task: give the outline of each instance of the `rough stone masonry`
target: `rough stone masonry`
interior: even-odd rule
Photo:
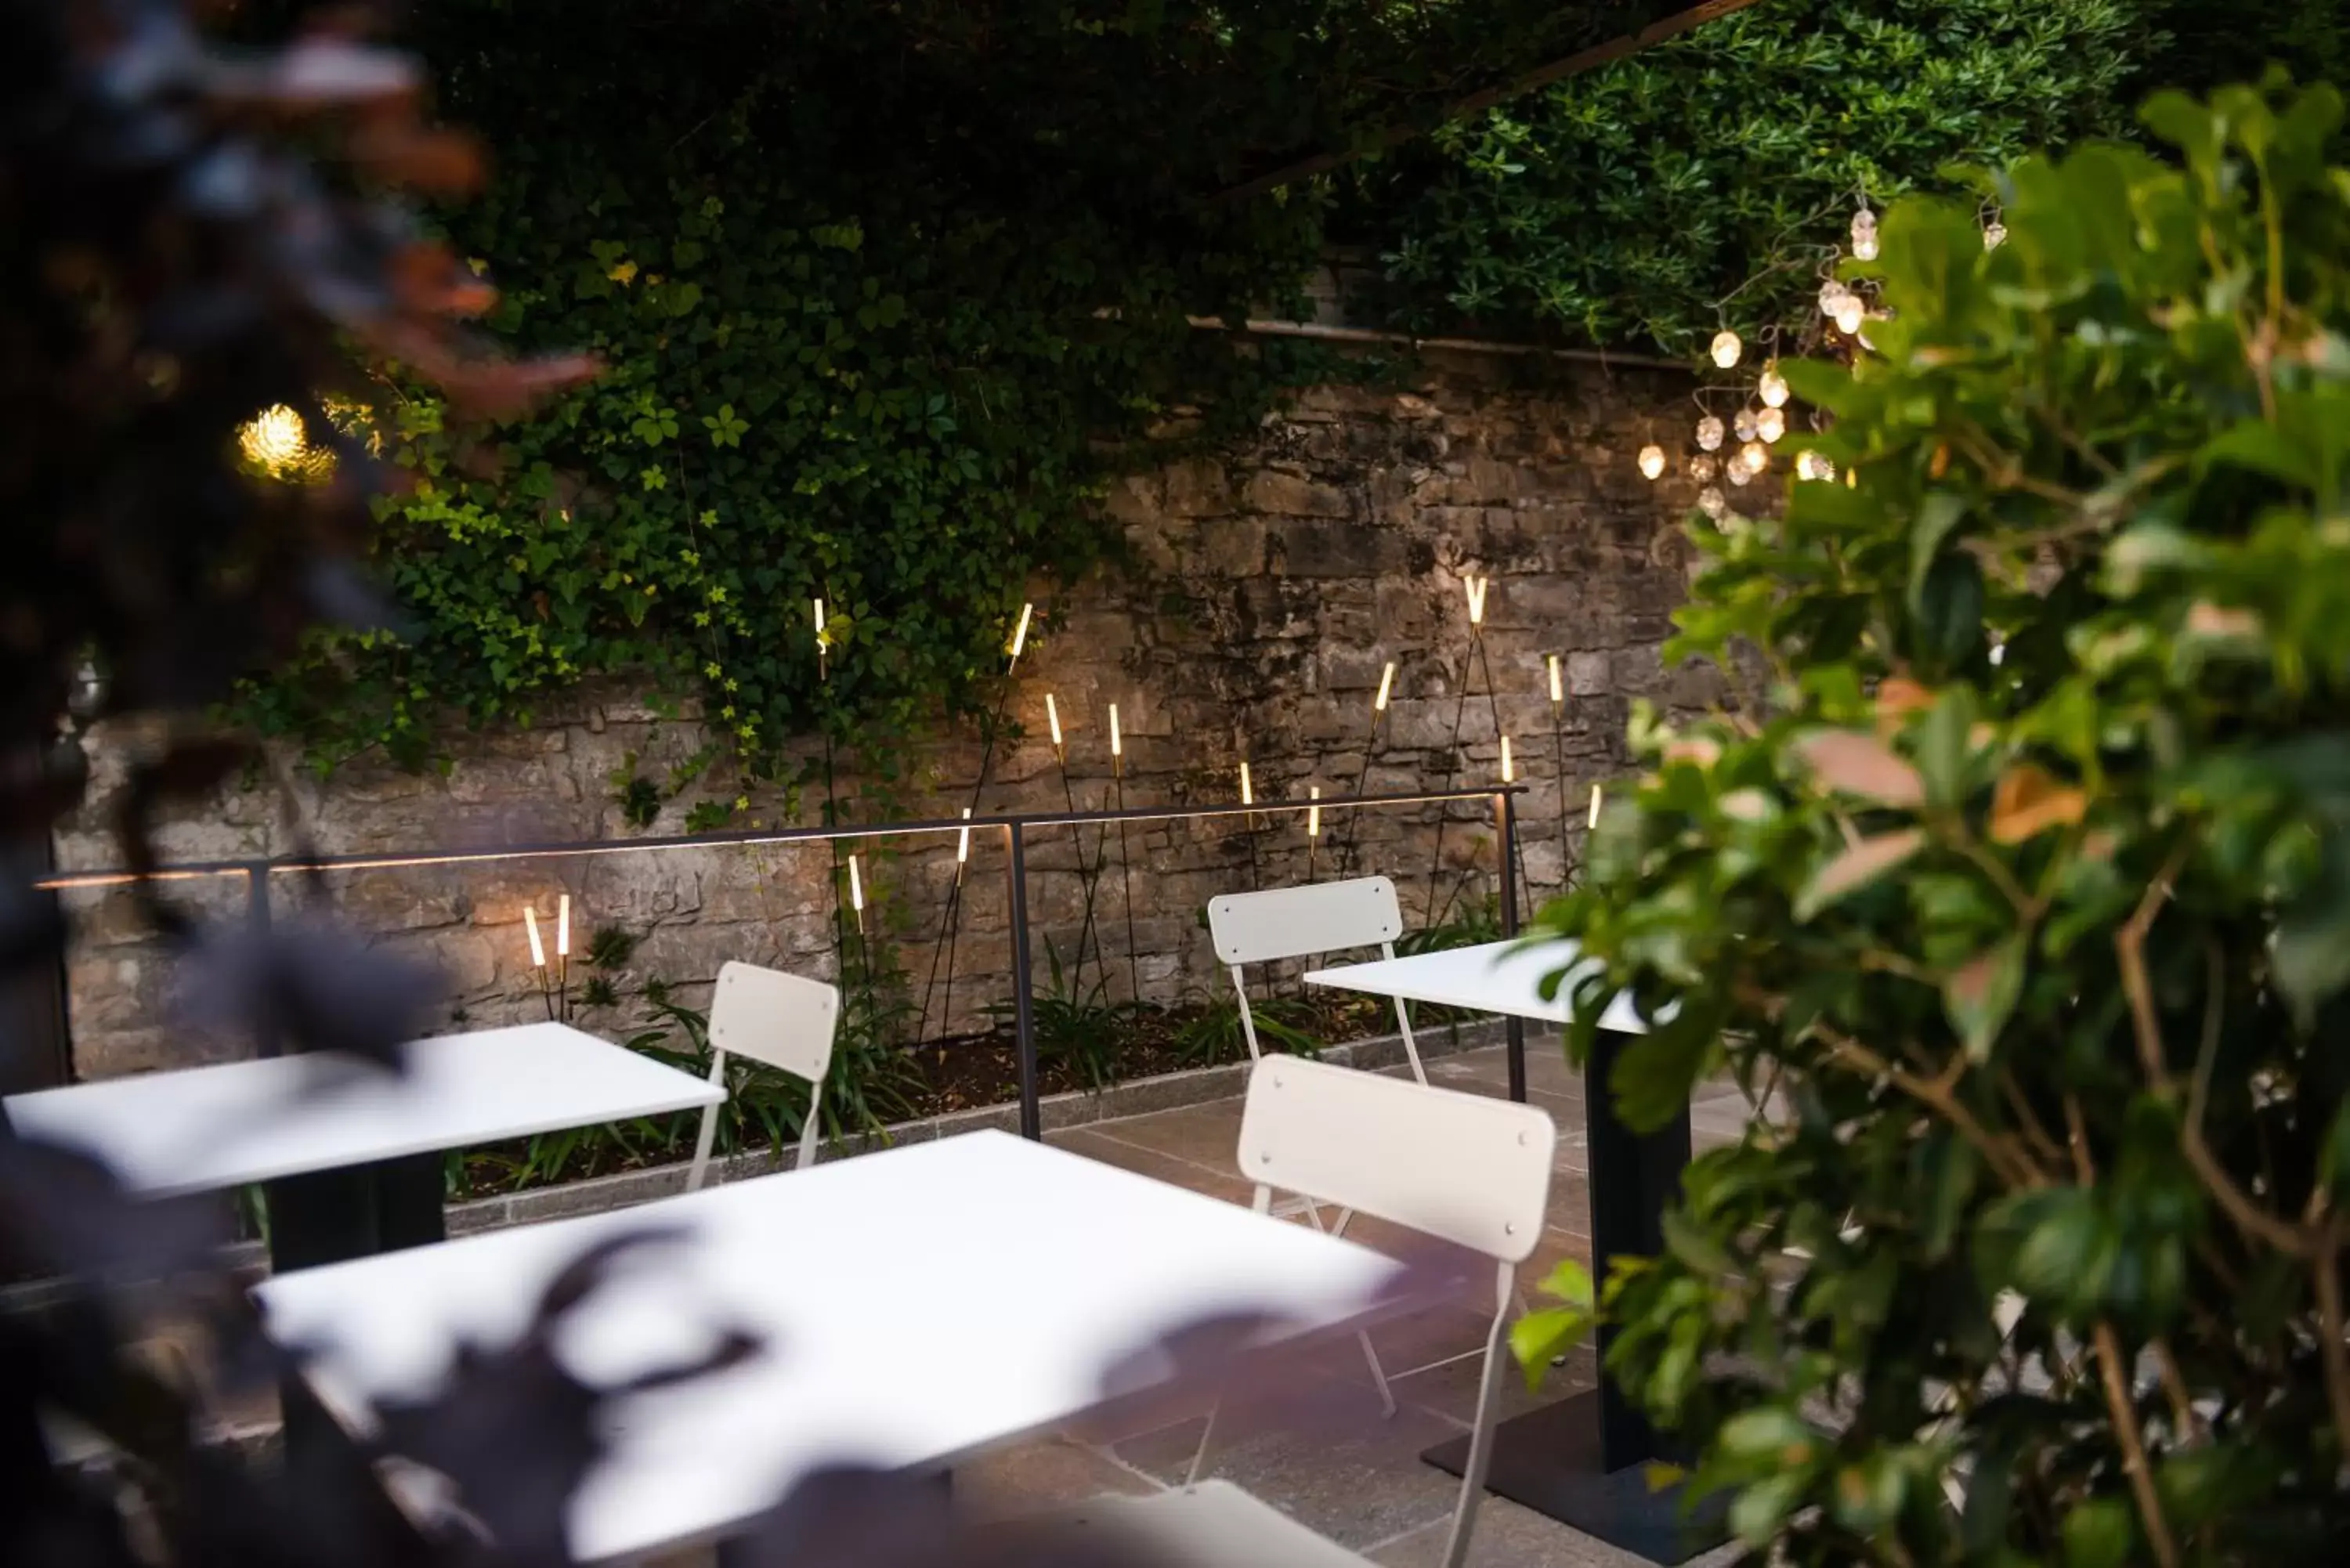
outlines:
[[[1529,903],[1555,891],[1575,851],[1590,784],[1625,770],[1625,716],[1636,697],[1685,711],[1714,698],[1711,670],[1665,669],[1659,652],[1685,586],[1687,481],[1641,479],[1638,449],[1687,421],[1689,382],[1673,373],[1433,355],[1403,389],[1328,387],[1306,391],[1242,449],[1184,460],[1118,483],[1106,510],[1128,545],[1123,564],[1057,594],[1040,587],[1040,624],[1008,702],[1026,733],[993,754],[980,814],[1100,807],[1115,800],[1107,710],[1120,709],[1127,806],[1234,802],[1243,760],[1261,803],[1332,802],[1311,846],[1303,813],[1269,810],[1253,822],[1138,824],[1124,836],[1040,830],[1029,849],[1030,902],[1039,986],[1170,1002],[1222,989],[1201,914],[1213,893],[1351,873],[1392,876],[1412,923],[1470,914],[1493,898],[1496,851],[1489,808],[1347,812],[1344,796],[1498,783],[1500,734],[1512,740]],[[608,928],[634,940],[629,958],[604,977],[619,1000],[576,1012],[583,1027],[625,1038],[654,979],[695,1002],[728,958],[836,974],[834,857],[821,846],[598,856],[273,878],[276,908],[323,897],[384,942],[430,954],[449,974],[451,1026],[476,1027],[544,1015],[521,919],[530,902],[548,929],[559,893],[573,898],[573,1002],[586,989],[589,937]],[[307,844],[329,853],[471,849],[548,838],[612,840],[678,831],[696,800],[739,793],[728,777],[698,778],[643,827],[626,820],[620,794],[631,776],[663,784],[705,738],[694,708],[660,718],[642,692],[606,684],[566,694],[526,730],[451,733],[446,771],[411,774],[364,759],[320,781],[290,759],[171,825],[162,842],[177,859],[265,857]],[[1010,996],[1003,836],[975,834],[953,932],[953,986],[942,994],[944,914],[957,871],[951,834],[855,845],[874,960],[903,1034],[982,1028]],[[67,981],[77,1072],[94,1076],[239,1053],[242,1042],[196,1039],[171,1023],[168,961],[116,894],[73,894],[79,928]],[[900,819],[955,817],[971,802],[982,749],[973,734],[940,734],[893,785]],[[135,736],[97,739],[90,804],[57,838],[61,867],[103,865],[113,852],[104,832]],[[172,885],[172,895],[224,919],[244,909],[245,887],[234,877]],[[761,825],[816,821],[816,802],[761,790],[745,816]],[[1464,581],[1490,575],[1481,658],[1472,665]],[[849,758],[839,791],[850,820],[871,820],[875,792]],[[1049,691],[1068,737],[1066,784],[1044,732]],[[1398,668],[1386,721],[1372,739],[1374,696],[1388,661]],[[1566,699],[1555,727],[1545,659],[1561,657]],[[1079,861],[1101,862],[1087,927]]]

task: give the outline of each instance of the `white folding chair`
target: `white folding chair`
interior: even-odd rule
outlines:
[[[710,1082],[724,1087],[728,1055],[740,1054],[806,1080],[810,1085],[810,1105],[793,1169],[804,1169],[814,1161],[819,1132],[821,1102],[839,1013],[839,993],[833,985],[738,961],[728,961],[719,972],[710,1012],[708,1036],[712,1055]],[[686,1190],[697,1191],[703,1182],[721,1107],[714,1104],[704,1109]]]
[[[1395,958],[1394,942],[1403,932],[1401,915],[1394,883],[1383,876],[1215,897],[1207,906],[1211,939],[1217,956],[1228,967],[1237,996],[1245,1041],[1253,1062],[1263,1059],[1243,976],[1245,965],[1363,948],[1378,948],[1384,959]],[[1405,1002],[1399,997],[1395,1003],[1401,1036],[1416,1081],[1427,1083]]]
[[[1467,1464],[1444,1552],[1442,1568],[1461,1568],[1490,1465],[1499,1385],[1510,1364],[1504,1346],[1517,1266],[1529,1257],[1543,1233],[1556,1133],[1548,1114],[1530,1106],[1295,1059],[1276,1058],[1256,1067],[1250,1083],[1238,1152],[1243,1174],[1256,1182],[1255,1209],[1268,1214],[1275,1188],[1369,1214],[1487,1255],[1497,1262],[1496,1310],[1488,1334]],[[1362,1568],[1367,1560],[1328,1542],[1231,1483],[1199,1480],[1216,1418],[1213,1410],[1183,1489],[1141,1499],[1099,1498],[1076,1517],[1139,1536],[1168,1556],[1170,1568]]]

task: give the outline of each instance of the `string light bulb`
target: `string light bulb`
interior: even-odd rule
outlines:
[[[1783,409],[1791,399],[1791,388],[1774,359],[1764,369],[1757,382],[1757,393],[1762,402],[1769,409]]]
[[[1719,417],[1708,414],[1700,421],[1696,429],[1696,442],[1704,452],[1717,452],[1723,444],[1726,433],[1723,422]]]
[[[1719,487],[1709,486],[1701,492],[1698,499],[1699,509],[1711,519],[1719,521],[1728,511],[1726,495]]]
[[[533,966],[536,969],[545,969],[546,962],[545,950],[534,907],[525,906],[524,913]]]
[[[1865,262],[1875,261],[1880,253],[1880,239],[1877,216],[1865,203],[1855,215],[1851,227],[1851,249],[1856,259]]]
[[[1638,458],[1638,468],[1645,477],[1652,481],[1660,479],[1666,468],[1666,455],[1661,445],[1651,443],[1641,450]]]
[[[1724,327],[1712,340],[1710,351],[1713,362],[1719,369],[1727,369],[1734,368],[1740,361],[1743,349],[1742,340],[1735,331]]]
[[[1756,440],[1758,425],[1756,412],[1751,409],[1742,408],[1733,418],[1732,430],[1736,439],[1742,443],[1751,443]]]
[[[1777,407],[1766,407],[1756,415],[1757,434],[1765,443],[1776,443],[1783,438],[1787,431],[1787,420],[1783,410]]]
[[[1398,667],[1395,662],[1389,661],[1385,664],[1374,704],[1375,714],[1384,713],[1388,704],[1392,684]]]
[[[1732,455],[1725,466],[1725,476],[1732,486],[1744,487],[1754,476],[1754,472],[1748,466],[1742,452]]]
[[[1693,456],[1689,462],[1689,472],[1690,478],[1700,484],[1710,483],[1718,476],[1720,465],[1715,457],[1701,453]]]
[[[1752,474],[1759,475],[1768,471],[1770,464],[1770,449],[1759,441],[1749,441],[1742,450],[1740,455]]]
[[[1834,317],[1837,314],[1843,301],[1851,296],[1851,290],[1840,278],[1830,277],[1823,284],[1818,296],[1818,305],[1823,315]]]
[[[1836,472],[1832,462],[1818,452],[1808,450],[1799,454],[1795,467],[1796,477],[1800,480],[1809,482],[1827,482],[1835,479]]]
[[[1866,306],[1858,295],[1847,292],[1839,301],[1833,314],[1835,327],[1847,336],[1857,336],[1866,317]]]

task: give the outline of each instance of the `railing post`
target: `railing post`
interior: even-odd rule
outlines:
[[[1021,1127],[1022,1136],[1033,1141],[1041,1138],[1041,1114],[1038,1082],[1038,1064],[1034,1026],[1033,995],[1025,875],[1024,836],[1022,825],[1015,821],[1007,824],[1007,897],[1011,939]]]
[[[1504,789],[1492,795],[1500,857],[1501,928],[1505,940],[1519,936],[1516,833],[1513,795]],[[1511,1100],[1523,1104],[1528,1098],[1523,1019],[1513,1012],[1505,1023],[1508,1091]]]

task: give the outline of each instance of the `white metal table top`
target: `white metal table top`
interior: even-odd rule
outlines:
[[[152,1196],[208,1190],[715,1104],[724,1096],[714,1085],[564,1024],[543,1023],[426,1039],[403,1046],[409,1072],[399,1078],[361,1063],[322,1056],[275,1057],[110,1079],[8,1096],[4,1104],[12,1126],[25,1136],[78,1147],[104,1158],[131,1188]]]
[[[768,1354],[701,1381],[629,1399],[618,1413],[615,1450],[573,1501],[572,1546],[582,1561],[604,1562],[712,1540],[756,1514],[814,1467],[847,1461],[910,1469],[942,1466],[1063,1423],[1099,1404],[1103,1372],[1159,1333],[1211,1314],[1259,1308],[1306,1327],[1352,1323],[1397,1275],[1398,1265],[1353,1243],[1003,1133],[983,1131],[713,1189],[641,1209],[485,1234],[283,1276],[259,1290],[272,1334],[328,1347],[311,1373],[319,1397],[348,1427],[365,1431],[376,1398],[428,1394],[445,1375],[457,1343],[510,1344],[549,1280],[589,1243],[650,1222],[684,1227],[683,1240],[609,1284],[559,1334],[556,1350],[575,1375],[601,1386],[700,1355],[723,1329],[746,1328],[769,1342]]]
[[[1580,953],[1573,942],[1558,938],[1526,946],[1515,939],[1310,971],[1303,977],[1307,983],[1563,1024],[1573,1022],[1571,985],[1564,981],[1554,998],[1544,1000],[1541,987],[1546,976],[1578,965]],[[1601,1028],[1626,1033],[1646,1033],[1647,1027],[1627,996],[1617,995],[1602,1016]]]

